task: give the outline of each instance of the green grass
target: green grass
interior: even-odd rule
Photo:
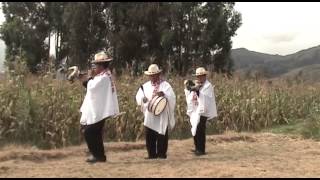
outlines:
[[[320,116],[312,114],[313,115],[311,115],[304,119],[294,120],[290,121],[290,123],[285,125],[275,125],[270,128],[265,128],[267,129],[262,130],[262,132],[269,132],[277,134],[284,134],[288,135],[299,136],[305,138],[310,138],[315,140],[320,141]]]
[[[269,132],[279,134],[286,134],[301,135],[301,134],[303,127],[303,122],[291,122],[290,124],[284,125],[276,125],[270,128],[268,128],[261,131],[263,132]]]

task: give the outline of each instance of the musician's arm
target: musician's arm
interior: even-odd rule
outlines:
[[[175,94],[170,84],[168,82],[166,88],[164,88],[161,92],[160,90],[157,94],[158,96],[162,96],[168,98],[170,96],[174,96],[175,98]]]
[[[94,78],[92,77],[91,77],[86,80],[82,82],[82,85],[86,88],[87,88],[88,82]]]

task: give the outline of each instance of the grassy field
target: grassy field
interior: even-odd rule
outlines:
[[[275,80],[249,80],[236,76],[231,79],[213,73],[208,79],[214,84],[218,111],[218,117],[207,125],[207,134],[220,134],[227,130],[239,132],[247,131],[254,132],[272,128],[274,132],[288,132],[300,134],[308,138],[319,138],[320,120],[320,84],[314,84],[298,83],[293,81]],[[49,74],[37,77],[29,74],[21,67],[19,71],[7,73],[5,78],[1,80],[0,89],[0,143],[4,145],[13,142],[19,144],[33,145],[45,149],[64,147],[83,143],[79,129],[80,107],[84,97],[85,91],[80,82],[71,83],[64,81],[57,81]],[[143,139],[143,116],[135,102],[135,95],[140,85],[148,80],[145,76],[135,77],[124,75],[115,78],[121,112],[126,112],[117,118],[107,120],[105,130],[107,141],[135,141]],[[175,112],[176,122],[176,127],[170,134],[170,138],[175,139],[191,138],[190,127],[186,113],[186,105],[183,87],[183,81],[192,77],[165,76],[165,79],[172,85],[177,97],[177,103]]]

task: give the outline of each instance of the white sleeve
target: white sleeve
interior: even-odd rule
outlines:
[[[174,109],[176,102],[176,96],[174,92],[172,87],[168,84],[168,86],[166,90],[164,92],[165,96],[169,101],[170,105],[173,109],[171,110],[175,110]]]
[[[176,101],[176,96],[173,90],[173,89],[169,83],[166,83],[165,87],[163,89],[163,94],[164,92],[166,99],[167,97],[169,107],[168,110],[169,114],[168,118],[169,122],[167,123],[169,123],[169,127],[172,129],[175,125],[175,116],[174,116]]]
[[[188,91],[190,90],[184,89],[186,98],[187,110],[186,114],[189,116],[191,116],[191,112],[192,112],[194,108],[192,100],[193,97],[192,92]]]
[[[136,101],[137,105],[141,106],[142,100],[144,97],[144,95],[140,86],[139,89],[136,95]]]
[[[217,116],[217,112],[215,98],[213,90],[213,86],[210,86],[208,87],[202,91],[200,91],[198,102],[199,102],[199,107],[198,111],[200,115],[203,115],[210,118],[215,117]]]
[[[92,91],[90,92],[94,92],[96,91],[102,87],[106,85],[109,85],[109,83],[105,83],[109,81],[110,80],[106,77],[102,77],[104,76],[100,77],[96,77],[93,79],[88,81],[87,90]]]
[[[188,102],[188,96],[189,96],[191,92],[189,90],[185,89],[184,90],[185,94],[186,102]]]

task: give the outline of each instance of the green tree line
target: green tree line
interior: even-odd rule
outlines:
[[[112,2],[2,2],[2,9],[5,16],[5,21],[0,29],[0,38],[4,40],[7,47],[6,52],[6,62],[15,62],[17,56],[23,56],[30,70],[34,72],[37,64],[49,61],[50,41],[56,41],[55,51],[56,57],[53,63],[56,69],[61,60],[68,56],[71,64],[79,66],[83,69],[87,67],[89,61],[97,51],[108,49],[114,58],[113,65],[120,74],[124,68],[131,67],[136,72],[140,71],[139,67],[152,63],[158,63],[164,70],[181,75],[186,74],[193,67],[203,65],[215,72],[232,74],[233,62],[230,56],[232,45],[231,37],[235,35],[236,30],[241,26],[241,14],[234,9],[235,2]],[[54,34],[58,38],[47,38]]]

